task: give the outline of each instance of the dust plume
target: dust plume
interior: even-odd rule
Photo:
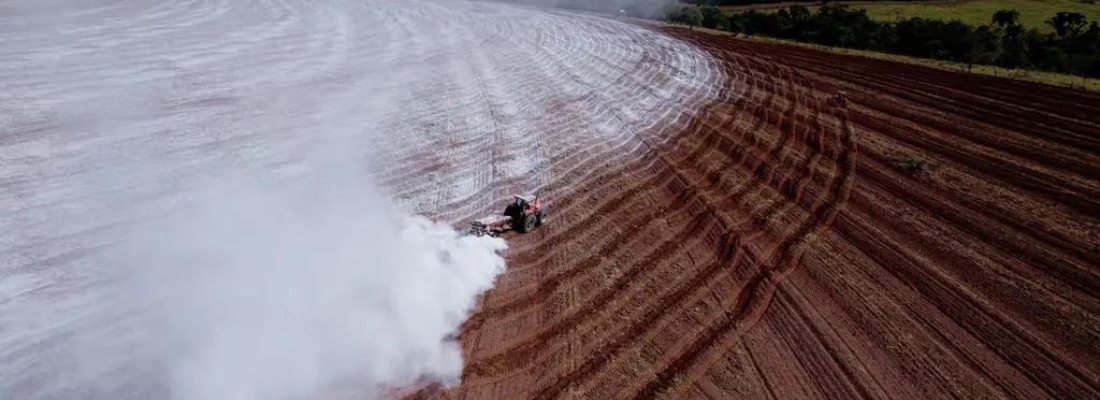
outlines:
[[[452,339],[480,293],[489,288],[505,263],[497,253],[505,247],[501,239],[462,236],[448,226],[402,212],[370,186],[323,181],[293,190],[231,189],[207,190],[193,207],[137,230],[139,238],[127,244],[120,255],[135,278],[126,281],[125,304],[143,304],[142,318],[148,330],[143,336],[158,363],[164,365],[167,391],[177,400],[330,398],[343,390],[370,397],[379,386],[407,384],[425,378],[445,383],[457,382],[462,368],[461,351]]]

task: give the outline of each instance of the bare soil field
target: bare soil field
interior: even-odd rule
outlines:
[[[717,96],[682,111],[673,124],[652,127],[608,148],[562,153],[549,158],[547,166],[562,171],[539,194],[551,201],[552,222],[531,234],[509,237],[508,268],[459,336],[468,360],[462,384],[452,389],[424,388],[414,396],[432,398],[1033,398],[1100,398],[1100,95],[1031,84],[668,28],[666,32],[709,51],[724,74]],[[524,186],[513,182],[492,186],[497,199]],[[653,52],[638,65],[673,58],[677,55]],[[661,77],[629,75],[645,93],[647,82]],[[846,93],[846,103],[828,100],[838,90]]]
[[[677,29],[654,28],[596,15],[484,2],[417,0],[179,0],[156,2],[97,0],[0,2],[0,120],[0,398],[42,400],[365,398],[355,389],[380,382],[402,388],[393,394],[442,399],[857,398],[1100,399],[1100,95]],[[251,229],[201,228],[187,234],[241,251],[249,267],[216,296],[158,278],[135,290],[124,285],[134,267],[159,264],[119,249],[144,225],[197,207],[213,191],[216,205],[253,198],[301,205],[245,219],[276,220],[326,207],[315,187],[355,188],[375,183],[394,208],[457,226],[502,209],[513,193],[533,192],[549,203],[550,221],[529,234],[507,236],[507,268],[456,335],[465,358],[434,359],[419,346],[378,358],[408,337],[437,348],[463,318],[475,295],[447,303],[444,334],[423,336],[422,324],[384,319],[362,331],[356,312],[322,318],[340,325],[332,331],[284,317],[327,314],[331,301],[301,308],[330,290],[339,270],[397,271],[389,252],[354,253],[347,264],[315,260],[335,241],[357,250],[372,243],[345,230],[316,228],[311,237],[255,247],[250,239],[319,226],[383,235],[400,230],[366,222],[354,211],[290,229],[240,222]],[[240,331],[186,316],[219,313],[257,288],[279,295],[221,319],[246,322]],[[357,272],[348,293],[400,291],[442,274],[395,280]],[[187,312],[156,312],[181,329],[160,329],[143,292],[180,292]],[[190,251],[154,246],[150,254],[193,261],[195,270],[218,265]],[[391,303],[348,295],[341,303],[419,316]],[[462,369],[461,384],[404,387],[419,377],[450,378]],[[444,364],[447,370],[411,368],[392,359]],[[334,337],[371,345],[330,347]],[[359,190],[344,195],[360,205]],[[848,101],[828,100],[842,90]],[[153,234],[151,242],[178,241]]]

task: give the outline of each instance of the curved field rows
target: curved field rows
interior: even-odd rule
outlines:
[[[303,184],[331,161],[346,171],[369,170],[401,204],[441,220],[458,222],[497,209],[513,191],[538,191],[551,197],[610,169],[631,169],[645,152],[639,131],[655,138],[716,96],[724,74],[708,54],[659,32],[607,19],[486,3],[418,1],[193,0],[151,1],[64,0],[23,2],[0,1],[0,255],[0,399],[163,398],[163,380],[135,344],[138,330],[126,315],[114,315],[112,294],[100,289],[114,267],[101,256],[133,224],[179,208],[212,183],[236,179],[267,180],[282,188]],[[87,342],[104,349],[93,372],[77,366]],[[584,214],[567,215],[562,201],[561,225]]]
[[[457,336],[467,359],[462,383],[454,388],[415,387],[412,398],[1100,398],[1100,124],[1100,96],[677,30],[658,30],[593,16],[484,3],[420,1],[190,0],[151,2],[56,0],[34,5],[0,2],[0,202],[9,209],[0,219],[0,391],[27,399],[164,398],[163,387],[134,349],[127,318],[98,308],[109,297],[98,288],[111,269],[97,257],[130,225],[177,208],[209,182],[253,171],[279,185],[296,185],[333,152],[369,163],[342,166],[370,171],[399,203],[455,225],[500,209],[513,192],[534,191],[550,202],[550,223],[527,235],[509,235],[508,268]],[[74,335],[116,350],[93,376],[79,376],[64,355],[75,350]],[[897,152],[932,160],[930,172],[911,176],[891,164]],[[849,93],[847,104],[826,100],[839,89]]]
[[[709,51],[726,73],[718,98],[658,134],[639,133],[643,146],[630,153],[625,163],[553,194],[555,222],[534,233],[510,238],[510,268],[467,325],[462,338],[468,361],[463,385],[450,390],[422,389],[418,396],[448,398],[1094,398],[1100,395],[1100,289],[1100,216],[1100,124],[1100,96],[754,42],[673,29],[667,32]],[[933,162],[927,173],[909,174],[891,164],[895,154],[917,155]],[[826,99],[841,89],[851,100],[833,107]]]
[[[481,398],[556,398],[566,396],[593,398],[650,398],[660,395],[695,397],[693,385],[760,320],[780,284],[795,270],[809,245],[830,226],[851,195],[858,149],[845,107],[829,105],[802,74],[792,68],[774,68],[747,54],[714,54],[728,77],[719,87],[719,97],[661,130],[637,132],[638,145],[621,151],[621,162],[548,193],[553,200],[554,222],[529,235],[510,237],[510,268],[465,327],[461,337],[469,359],[462,387],[433,395]]]
[[[803,264],[780,285],[761,321],[689,385],[692,397],[933,398],[1094,398],[1100,395],[1100,290],[1100,212],[1100,121],[1100,96],[1025,83],[955,73],[786,46],[748,42],[673,29],[672,34],[708,49],[721,58],[750,54],[769,69],[793,68],[822,96],[843,90],[849,95],[848,115],[860,147],[858,172],[847,203],[830,226],[803,253]],[[929,173],[905,174],[890,163],[891,154],[915,154],[934,163]]]

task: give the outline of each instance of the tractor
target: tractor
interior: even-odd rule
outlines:
[[[827,99],[827,104],[840,107],[846,106],[848,102],[848,98],[847,94],[843,91],[838,91]]]
[[[490,216],[473,221],[470,229],[471,233],[477,236],[487,235],[496,237],[509,230],[514,230],[521,233],[525,233],[536,227],[540,226],[547,218],[546,205],[533,195],[514,195],[514,201],[507,206],[501,215]]]

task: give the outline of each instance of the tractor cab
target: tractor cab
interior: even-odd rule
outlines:
[[[514,204],[522,210],[526,210],[530,207],[537,203],[537,197],[533,195],[514,195]]]
[[[513,203],[507,206],[502,215],[511,217],[514,229],[522,233],[526,232],[531,228],[541,225],[546,216],[546,211],[542,203],[538,201],[537,196],[531,195],[515,195]]]

